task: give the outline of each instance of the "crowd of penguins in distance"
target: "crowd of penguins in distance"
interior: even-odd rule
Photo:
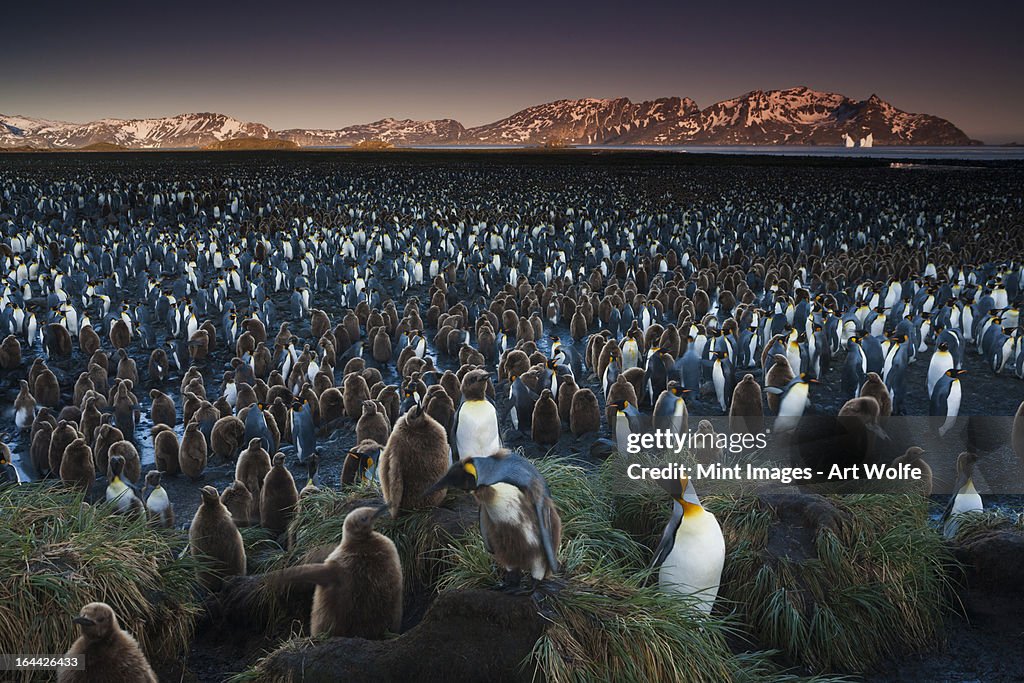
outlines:
[[[1018,308],[1024,296],[1022,206],[982,182],[973,193],[944,191],[926,180],[911,188],[866,175],[849,184],[802,175],[789,182],[765,170],[653,171],[649,188],[597,169],[282,168],[269,165],[168,173],[150,169],[45,168],[4,174],[0,204],[0,370],[19,384],[7,440],[22,439],[24,471],[86,492],[88,501],[117,513],[147,515],[157,526],[179,527],[165,480],[181,476],[201,487],[201,502],[187,527],[189,552],[213,559],[199,579],[212,592],[247,568],[240,526],[261,525],[284,537],[296,510],[311,491],[377,480],[385,504],[349,512],[339,544],[321,561],[267,574],[269,584],[315,583],[311,633],[373,638],[400,630],[403,572],[393,541],[373,529],[377,518],[441,504],[449,489],[472,491],[480,507],[480,530],[508,589],[531,594],[558,589],[560,522],[557,503],[529,456],[505,449],[498,408],[509,413],[514,431],[546,447],[565,435],[604,434],[594,446],[610,448],[642,410],[659,426],[685,432],[690,408],[728,416],[735,430],[762,430],[765,416],[800,418],[831,367],[839,370],[844,409],[873,419],[905,413],[906,367],[927,362],[930,415],[954,419],[971,392],[962,374],[965,354],[979,354],[992,373],[1024,378],[1024,349]],[[726,557],[721,528],[687,479],[664,483],[673,509],[652,563],[665,590],[691,595],[696,609],[711,612]],[[80,608],[80,638],[71,646],[108,680],[157,680],[145,658],[108,605],[98,601]],[[949,514],[982,507],[970,477],[975,455],[964,452]],[[235,481],[222,490],[201,483],[208,462],[234,462]],[[336,429],[355,423],[355,443],[334,454],[322,448]],[[4,445],[2,483],[17,486],[20,477]],[[285,464],[288,457],[309,471],[301,489]],[[144,473],[139,453],[151,447],[156,465]],[[89,671],[67,671],[61,681],[91,680]],[[1018,414],[1013,438],[1024,446],[1024,419]],[[330,457],[340,482],[323,482]],[[927,468],[921,448],[903,457]],[[150,434],[140,430],[140,416],[148,411]]]

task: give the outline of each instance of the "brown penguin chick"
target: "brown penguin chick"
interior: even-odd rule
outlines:
[[[211,321],[207,320],[200,325],[200,329],[207,333],[207,351],[211,354],[217,350],[217,338],[216,329],[214,325]]]
[[[570,418],[572,400],[576,392],[579,389],[573,377],[567,374],[559,377],[559,383],[557,388],[558,394],[557,399],[558,409],[558,413],[560,421],[567,424]]]
[[[101,347],[101,341],[98,335],[90,325],[85,325],[80,328],[78,338],[79,347],[82,353],[87,356],[91,356]]]
[[[61,461],[59,473],[62,483],[88,493],[95,480],[95,468],[93,459],[92,450],[84,438],[78,437],[65,448]]]
[[[217,411],[220,418],[231,416],[235,413],[224,396],[222,396],[212,404]]]
[[[148,518],[150,523],[161,528],[169,529],[174,527],[174,509],[166,490],[162,487],[162,479],[163,473],[157,470],[151,470],[146,474],[143,495]]]
[[[197,366],[190,366],[182,377],[180,384],[180,392],[184,394],[190,391],[198,396],[202,398],[206,398],[205,384],[203,382],[203,377],[201,372]],[[198,384],[193,385],[194,380],[198,380]]]
[[[247,527],[251,525],[250,513],[253,506],[253,499],[252,495],[242,482],[236,479],[233,483],[226,488],[221,495],[221,501],[228,511],[234,524],[238,527]]]
[[[27,379],[30,387],[34,387],[35,382],[39,375],[46,367],[45,361],[42,356],[37,356],[30,367]]]
[[[291,412],[288,405],[286,405],[282,397],[278,396],[269,406],[268,411],[272,416],[282,441],[287,442],[292,442],[291,429]]]
[[[208,454],[206,439],[201,430],[198,422],[194,421],[186,425],[178,450],[177,463],[181,470],[190,480],[195,481],[201,476],[207,464]],[[215,423],[213,434],[216,435],[217,431]],[[213,437],[214,444],[219,440]],[[241,432],[237,438],[241,440]],[[233,453],[228,458],[234,458]],[[232,416],[232,420],[239,420]],[[244,430],[244,425],[240,429]]]
[[[234,461],[243,445],[242,441],[245,433],[245,424],[238,416],[228,415],[217,420],[212,429],[210,439],[212,454],[227,460]]]
[[[588,388],[581,388],[575,392],[571,403],[569,421],[571,431],[576,437],[587,433],[600,431],[600,410],[598,401],[592,390]]]
[[[111,324],[109,332],[109,340],[112,346],[116,349],[126,349],[129,345],[131,341],[131,331],[126,322],[120,318],[115,318]]]
[[[54,373],[48,368],[44,366],[35,379],[32,389],[32,394],[39,405],[55,408],[59,406],[60,402],[60,387],[57,379]]]
[[[250,519],[257,524],[260,518],[261,494],[264,479],[271,468],[271,461],[268,452],[262,448],[260,437],[256,437],[251,440],[246,449],[242,451],[236,463],[235,479],[242,481],[253,496],[253,506],[250,510]]]
[[[315,584],[310,620],[310,632],[314,636],[379,639],[389,632],[396,633],[400,630],[403,604],[403,576],[398,553],[393,541],[373,530],[374,520],[388,510],[384,507],[361,507],[350,512],[345,519],[341,543],[320,563],[300,565],[266,574],[264,578],[270,588],[279,588],[296,583]]]
[[[20,430],[29,429],[33,424],[33,420],[36,414],[36,409],[37,403],[29,388],[29,384],[27,380],[20,380],[20,390],[14,402],[15,414],[15,425]]]
[[[765,381],[766,387],[775,387],[783,390],[795,376],[786,356],[782,354],[776,354],[772,357],[773,363],[765,375]],[[780,402],[780,395],[769,393],[766,397],[768,406],[772,413],[778,414]]]
[[[532,437],[535,443],[542,445],[553,445],[557,442],[561,434],[561,422],[558,415],[558,406],[549,389],[544,389],[535,403],[532,416]]]
[[[89,444],[93,444],[95,433],[102,421],[102,414],[96,404],[96,393],[91,393],[86,399],[83,407],[79,430]]]
[[[183,424],[187,424],[192,421],[195,415],[202,405],[203,399],[191,392],[186,392],[182,394],[183,409],[182,407]]]
[[[55,477],[59,476],[63,454],[68,445],[80,436],[74,423],[61,420],[51,435],[48,452],[47,463],[48,470],[51,476]]]
[[[723,454],[723,449],[719,444],[719,436],[715,431],[712,424],[709,420],[704,419],[699,421],[696,432],[691,437],[693,455],[697,462],[707,464],[720,461]]]
[[[100,425],[97,429],[94,437],[93,448],[93,453],[96,464],[96,471],[100,473],[106,472],[108,468],[109,450],[110,446],[120,441],[124,438],[120,430],[108,422]]]
[[[0,345],[0,369],[7,370],[12,370],[16,368],[20,368],[22,364],[22,357],[20,341],[13,335],[8,335]]]
[[[213,486],[206,486],[201,490],[202,502],[196,512],[189,529],[189,550],[194,557],[203,558],[203,568],[199,574],[199,580],[208,590],[216,591],[221,588],[225,576],[244,576],[246,572],[246,556],[242,538],[227,509],[222,503],[219,494]]]
[[[907,449],[904,454],[894,459],[892,465],[899,466],[904,464],[921,469],[921,478],[918,480],[911,479],[905,480],[907,484],[922,495],[926,497],[931,495],[933,487],[933,473],[931,467],[924,458],[924,450],[918,447],[914,446]]]
[[[67,405],[62,408],[58,416],[58,420],[64,420],[70,422],[74,422],[78,425],[81,421],[82,411],[77,406],[71,405]]]
[[[319,425],[332,428],[346,413],[344,397],[341,391],[334,386],[324,391],[320,396],[318,402]]]
[[[210,335],[205,329],[197,329],[190,337],[188,341],[188,349],[189,357],[194,361],[202,362],[209,356]]]
[[[386,416],[380,411],[377,403],[371,399],[363,402],[363,411],[356,425],[356,443],[369,439],[381,443],[387,443],[391,428]]]
[[[151,429],[154,451],[155,465],[158,470],[169,476],[174,476],[180,471],[179,458],[179,452],[180,448],[178,438],[173,429],[165,424],[158,424]]]
[[[645,372],[643,368],[638,367],[635,367],[624,370],[620,376],[630,383],[633,387],[635,394],[639,397],[644,396]]]
[[[866,377],[860,392],[860,397],[870,397],[875,399],[879,406],[879,418],[886,418],[891,416],[892,406],[892,401],[889,391],[881,377],[876,372],[869,372]]]
[[[117,373],[117,379],[130,380],[134,386],[138,385],[138,374],[136,362],[128,355],[124,348],[119,351],[119,359]]]
[[[426,412],[438,422],[446,431],[450,429],[453,423],[455,412],[455,406],[447,392],[439,385],[433,385],[428,389],[424,399],[424,404]]]
[[[49,458],[48,454],[53,432],[55,428],[50,422],[43,421],[38,428],[33,431],[30,444],[30,459],[37,474],[41,479],[49,470]]]
[[[740,382],[734,387],[729,413],[729,428],[732,433],[758,434],[764,432],[764,419],[762,397],[762,389],[751,374],[746,374]]]
[[[1011,441],[1014,452],[1020,461],[1024,464],[1024,403],[1023,401],[1017,410],[1013,421]]]
[[[126,440],[122,440],[111,445],[108,450],[108,479],[110,478],[109,463],[109,459],[116,455],[121,456],[124,460],[124,464],[122,477],[125,481],[133,483],[138,482],[141,476],[141,465],[139,453],[134,445],[130,442]]]
[[[158,683],[158,679],[134,637],[122,629],[112,608],[104,602],[95,602],[84,605],[73,621],[79,627],[81,635],[75,640],[65,656],[78,658],[84,662],[85,669],[59,669],[57,675],[57,683]]]
[[[382,364],[389,362],[392,358],[392,341],[386,330],[380,328],[373,339],[372,348],[372,356],[375,361]]]
[[[348,418],[356,419],[361,415],[363,404],[370,397],[369,392],[369,387],[366,381],[361,374],[354,373],[345,376],[343,383],[343,395],[344,413]]]
[[[261,342],[267,342],[267,333],[266,328],[262,321],[257,317],[250,317],[242,322],[242,327],[244,330],[252,335],[257,344]]]
[[[258,403],[259,399],[255,391],[252,386],[245,382],[239,382],[236,386],[237,390],[235,404],[235,410],[237,414],[243,410]]]
[[[285,465],[285,456],[281,452],[274,455],[272,467],[263,480],[263,487],[261,492],[260,513],[260,522],[261,526],[278,534],[284,533],[295,513],[298,500],[298,492],[293,477]]]
[[[95,387],[96,391],[105,395],[108,388],[108,371],[102,366],[96,363],[90,362],[87,371]]]
[[[91,391],[95,391],[95,386],[92,381],[87,372],[82,372],[76,381],[73,392],[73,404],[77,406],[82,407],[86,394]]]
[[[437,506],[444,498],[446,493],[443,489],[424,496],[425,492],[444,475],[451,460],[446,431],[418,405],[413,405],[396,423],[380,456],[379,475],[384,502],[390,507],[392,517],[397,517],[401,510]]]
[[[326,312],[322,310],[313,308],[310,312],[310,316],[311,336],[315,339],[319,340],[324,334],[330,330],[330,320]],[[278,339],[281,338],[282,332],[287,332],[282,324],[282,330],[278,334]],[[290,338],[290,333],[287,334]]]
[[[30,438],[33,438],[39,429],[45,425],[48,425],[51,431],[56,428],[58,422],[49,408],[42,407],[31,420],[31,425]]]
[[[126,439],[132,438],[135,433],[135,409],[139,403],[128,391],[128,384],[122,383],[118,388],[113,401],[112,401],[114,412],[114,425],[124,434]]]
[[[176,409],[173,400],[168,396],[157,389],[151,389],[150,396],[152,400],[151,409],[151,420],[154,425],[165,425],[172,428],[176,425]]]
[[[588,325],[587,318],[579,308],[577,308],[572,317],[570,323],[570,335],[574,341],[580,341],[585,337],[588,331]]]
[[[614,434],[616,410],[613,404],[629,401],[631,405],[638,405],[635,388],[621,373],[611,385],[610,385],[606,399],[606,407],[605,411],[606,423]]]

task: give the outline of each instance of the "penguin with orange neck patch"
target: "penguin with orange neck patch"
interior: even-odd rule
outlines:
[[[452,465],[444,476],[427,492],[450,488],[472,491],[480,506],[480,528],[485,546],[505,574],[503,590],[519,591],[523,572],[531,578],[530,592],[557,586],[551,577],[561,569],[557,556],[561,535],[561,520],[545,480],[533,464],[521,455],[503,450],[486,457],[467,457]]]
[[[715,516],[703,508],[691,482],[688,478],[664,480],[662,484],[673,500],[673,512],[667,523],[650,568],[659,570],[659,584],[662,590],[692,597],[695,601],[694,607],[705,614],[710,614],[718,593],[725,557],[725,544],[721,528]]]

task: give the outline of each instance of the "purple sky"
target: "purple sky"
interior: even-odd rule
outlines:
[[[626,96],[636,100],[675,95],[692,97],[702,106],[752,90],[805,85],[862,99],[874,93],[901,109],[946,117],[973,137],[989,142],[1024,141],[1024,43],[1019,34],[1024,22],[1024,2],[979,0],[966,3],[861,0],[857,2],[663,2],[650,4],[595,1],[495,3],[364,3],[252,2],[243,9],[219,9],[218,3],[185,1],[170,3],[95,2],[71,10],[45,2],[23,3],[4,11],[5,35],[0,48],[0,112],[75,121],[109,117],[149,117],[189,111],[215,111],[281,128],[298,127],[334,128],[384,118],[456,118],[468,126],[493,121],[524,107],[559,98]]]

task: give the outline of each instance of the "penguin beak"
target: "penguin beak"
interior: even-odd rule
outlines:
[[[72,619],[72,623],[82,626],[91,626],[96,623],[92,620],[83,616],[77,616]]]

